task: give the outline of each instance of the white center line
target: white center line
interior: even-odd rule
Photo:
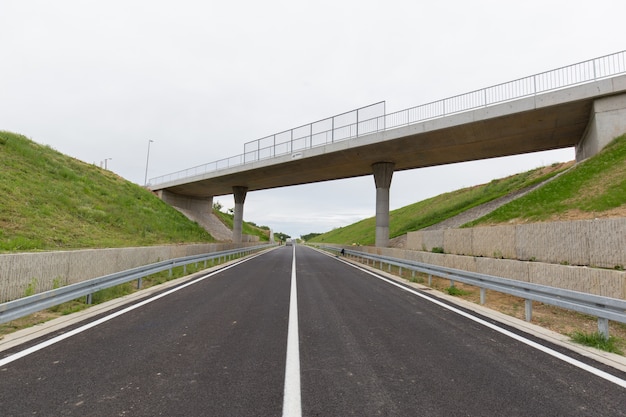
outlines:
[[[282,417],[302,417],[301,403],[300,372],[299,343],[298,316],[296,278],[296,263],[295,244],[293,249],[290,299],[288,333],[286,359],[284,394],[283,410]]]

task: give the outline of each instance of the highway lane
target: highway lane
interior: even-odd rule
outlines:
[[[296,250],[297,303],[299,319],[299,361],[302,416],[502,416],[575,416],[626,416],[626,390],[614,384],[539,351],[333,258],[299,245]],[[0,367],[0,416],[44,415],[117,416],[282,416],[292,266],[292,247],[283,247],[235,266],[79,334]]]
[[[292,252],[276,250],[227,270],[63,341],[4,366],[0,367],[0,417],[33,415],[52,416],[72,415],[81,416],[230,416],[281,415]]]
[[[299,247],[298,256],[298,289],[300,318],[302,407],[304,416],[539,416],[626,416],[626,390],[536,350],[358,270],[338,262],[328,262],[326,255]]]

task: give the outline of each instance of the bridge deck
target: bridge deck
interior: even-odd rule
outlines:
[[[626,75],[614,77],[490,106],[334,143],[244,165],[153,186],[155,190],[165,189],[177,194],[195,197],[205,197],[232,194],[232,186],[245,186],[251,191],[367,175],[372,173],[371,164],[378,162],[395,162],[395,170],[403,170],[576,146],[581,140],[589,123],[594,100],[626,92]]]

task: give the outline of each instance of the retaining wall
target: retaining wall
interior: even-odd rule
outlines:
[[[177,245],[107,249],[98,249],[33,253],[5,254],[0,256],[0,303],[23,297],[27,292],[38,293],[58,287],[165,260],[188,256],[233,249],[244,245],[229,243],[216,243],[213,244]]]
[[[588,220],[564,222],[551,222],[517,225],[422,231],[408,233],[406,249],[429,251],[436,247],[443,248],[445,253],[461,255],[522,260],[531,260],[540,262],[606,268],[626,268],[626,218]]]
[[[553,264],[541,262],[521,261],[516,260],[434,253],[421,251],[387,248],[345,246],[347,248],[358,251],[420,262],[512,279],[588,293],[620,299],[626,299],[626,272],[622,271],[587,267]]]

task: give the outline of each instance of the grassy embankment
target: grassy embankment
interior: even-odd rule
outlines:
[[[258,236],[260,241],[265,242],[269,241],[269,235],[270,231],[269,227],[265,226],[258,226],[251,222],[244,222],[242,226],[242,234],[247,235]],[[223,212],[218,210],[213,210],[214,214],[219,218],[222,223],[226,225],[229,229],[233,230],[233,220],[234,218],[233,214]]]
[[[215,241],[208,232],[160,200],[147,190],[110,172],[59,153],[49,147],[40,145],[20,135],[0,131],[0,164],[2,172],[0,179],[0,251],[10,252],[136,246]]]
[[[566,164],[557,164],[551,167],[536,169],[502,179],[496,179],[487,184],[462,189],[437,196],[394,210],[390,212],[390,237],[392,238],[436,224],[472,208],[546,180],[565,169]],[[311,239],[312,242],[326,242],[330,243],[372,245],[375,240],[375,218],[371,217],[351,225],[336,229]]]
[[[3,197],[0,201],[0,251],[11,252],[92,248],[144,246],[166,244],[215,242],[214,238],[195,222],[190,221],[182,214],[156,197],[149,191],[120,177],[113,173],[64,155],[46,146],[40,145],[21,135],[0,131],[0,165],[2,172],[0,179],[0,192]],[[243,233],[258,236],[261,241],[269,241],[269,229],[244,222]],[[228,227],[232,229],[232,215],[215,211]]]
[[[550,221],[613,215],[620,215],[626,206],[626,134],[616,139],[599,154],[575,166],[570,170],[542,187],[526,195],[505,205],[486,216],[464,226],[486,225],[504,223]],[[557,164],[550,167],[540,168],[505,178],[494,180],[487,184],[466,188],[434,197],[390,212],[390,237],[392,238],[436,224],[471,208],[544,181],[562,171],[567,164]],[[375,218],[372,217],[351,225],[336,229],[313,238],[310,242],[324,242],[342,244],[353,244],[372,245],[375,240]]]
[[[626,134],[615,139],[599,154],[577,165],[569,172],[540,188],[495,210],[482,218],[467,224],[466,227],[481,225],[551,221],[614,216],[617,217],[626,216]]]

